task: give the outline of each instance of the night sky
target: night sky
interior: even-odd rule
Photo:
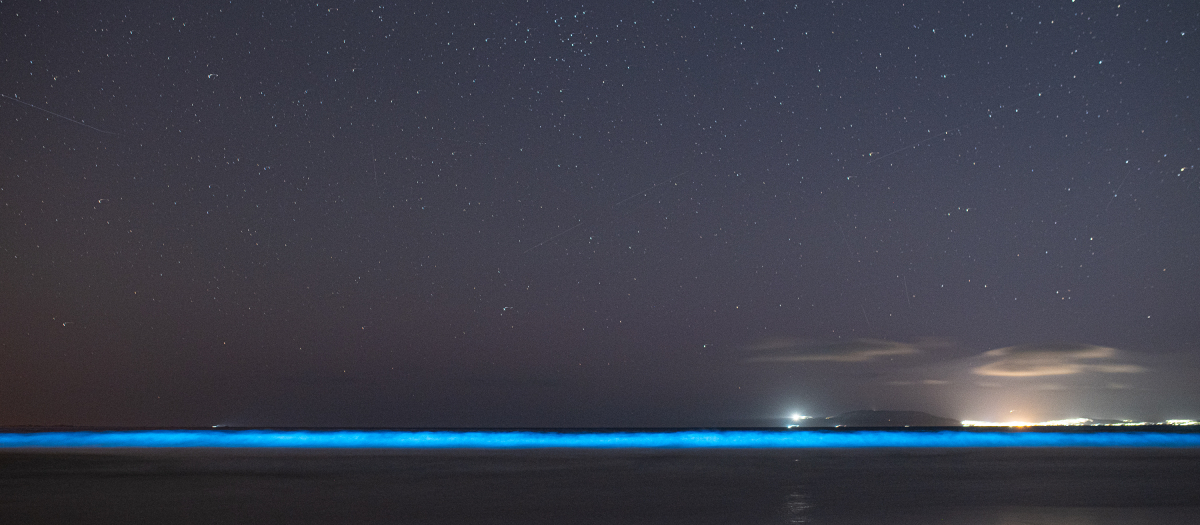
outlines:
[[[526,2],[118,2],[4,1],[0,13],[0,425],[523,427],[760,426],[782,424],[792,412],[821,416],[859,409],[919,410],[953,418],[993,420],[1200,418],[1200,42],[1200,8],[1193,2],[1053,1],[1047,2]]]

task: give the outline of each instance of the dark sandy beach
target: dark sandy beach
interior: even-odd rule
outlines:
[[[467,451],[176,449],[21,450],[0,451],[0,515],[5,523],[809,523],[1054,523],[1059,524],[1192,523],[1200,513],[1200,449],[869,449],[847,450],[571,450]]]

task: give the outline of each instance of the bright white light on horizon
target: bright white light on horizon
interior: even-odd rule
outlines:
[[[797,412],[790,414],[791,421],[798,424],[791,424],[787,425],[787,428],[794,428],[799,427],[798,422],[799,424],[802,420],[811,419],[813,418],[810,416],[805,416]]]

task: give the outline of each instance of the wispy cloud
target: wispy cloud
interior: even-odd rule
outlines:
[[[899,380],[889,381],[884,384],[891,386],[915,386],[924,385],[928,386],[939,385],[945,385],[950,384],[950,381],[945,380],[927,379],[917,381],[909,380]]]
[[[798,339],[773,338],[746,348],[761,354],[747,359],[748,362],[825,362],[862,363],[889,357],[914,355],[922,352],[918,346],[913,344],[873,339],[860,339],[838,342],[822,342]]]
[[[972,369],[975,374],[987,376],[1012,377],[1033,377],[1077,374],[1090,372],[1111,374],[1116,373],[1137,373],[1145,371],[1143,367],[1133,364],[1121,362],[1119,352],[1115,348],[1083,344],[1058,343],[1046,344],[1022,345],[995,349],[981,354],[984,359],[992,359],[991,363]]]

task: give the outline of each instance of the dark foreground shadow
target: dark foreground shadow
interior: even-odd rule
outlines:
[[[678,450],[395,451],[387,450],[77,450],[0,450],[0,513],[6,523],[633,523],[882,523],[1058,524],[1194,523],[1200,508],[1200,449],[1042,449]]]

